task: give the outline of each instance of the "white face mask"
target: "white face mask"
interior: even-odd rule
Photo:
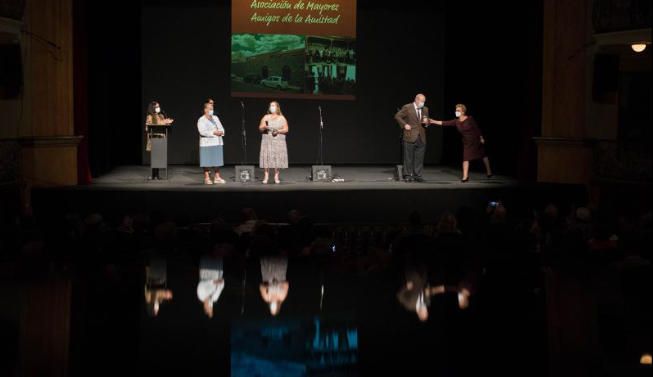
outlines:
[[[457,118],[462,116],[462,113],[460,111],[456,111],[455,114],[455,115]]]
[[[160,107],[157,107],[153,110],[155,110],[155,113],[160,113],[161,110]]]
[[[418,109],[419,107],[420,109],[424,107],[424,102],[418,102],[417,105]]]
[[[214,114],[214,110],[209,110],[208,114],[209,112],[209,115],[213,116],[212,115]]]
[[[270,106],[269,109],[270,113],[276,114],[277,110],[277,107],[275,106]]]

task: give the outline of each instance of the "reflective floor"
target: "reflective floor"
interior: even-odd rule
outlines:
[[[310,252],[288,255],[259,227],[243,252],[239,250],[245,236],[233,237],[214,226],[210,237],[201,242],[202,226],[177,228],[176,241],[166,240],[166,230],[155,226],[153,247],[141,247],[139,237],[113,232],[109,242],[98,234],[71,245],[71,249],[55,258],[29,251],[39,246],[28,244],[21,257],[0,264],[0,331],[3,357],[0,376],[99,376],[137,373],[141,375],[282,376],[474,376],[496,374],[503,376],[649,376],[651,369],[643,360],[650,352],[650,284],[650,262],[634,256],[577,260],[565,257],[554,259],[535,248],[506,244],[503,250],[490,240],[476,242],[454,233],[432,233],[412,230],[367,234],[365,247],[350,247],[363,239],[361,227],[346,231],[339,226],[329,230],[330,237],[315,236]],[[356,233],[359,241],[350,240]]]
[[[493,275],[474,266],[459,265],[444,269],[428,260],[393,261],[385,257],[343,259],[332,256],[303,258],[267,257],[243,259],[206,255],[197,259],[177,255],[167,256],[152,252],[141,263],[93,263],[67,267],[48,265],[35,266],[21,281],[3,284],[3,315],[11,317],[10,309],[22,314],[23,326],[33,327],[35,331],[65,332],[65,316],[69,316],[70,375],[110,374],[135,366],[148,375],[289,376],[346,376],[417,373],[427,367],[428,375],[469,375],[491,370],[538,375],[546,375],[546,333],[542,276],[538,273],[526,284],[515,284],[519,276]],[[22,327],[3,339],[23,352],[26,339],[34,342],[27,352],[34,353],[43,337]],[[59,347],[42,346],[39,353],[25,356],[45,366],[57,361],[42,353],[56,351]],[[65,345],[64,334],[51,334],[46,339]]]

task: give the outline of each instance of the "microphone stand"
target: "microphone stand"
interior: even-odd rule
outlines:
[[[245,311],[246,288],[246,281],[247,273],[246,269],[244,269],[243,274],[242,286],[241,293],[241,305],[240,316],[244,315]]]
[[[320,277],[321,286],[320,293],[320,298],[319,309],[321,313],[323,309],[323,302],[325,291],[324,274],[325,273],[321,272]]]
[[[320,154],[319,152],[320,165],[324,165],[324,154],[323,147],[324,149],[323,142],[323,132],[324,124],[322,114],[321,106],[318,106],[320,119]]]
[[[240,101],[241,107],[241,132],[242,138],[241,143],[243,156],[241,164],[244,165],[246,164],[247,156],[247,138],[245,124],[246,123],[245,118],[245,106],[243,101],[242,100]]]
[[[399,165],[403,165],[404,155],[404,143],[403,136],[404,132],[403,128],[400,128],[399,137],[399,142],[400,146],[399,151],[400,156],[399,157]],[[397,107],[397,112],[398,112],[402,109],[398,108]]]

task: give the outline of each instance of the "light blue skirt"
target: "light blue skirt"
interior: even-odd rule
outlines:
[[[200,152],[200,167],[207,167],[205,168],[214,167],[220,167],[224,165],[223,152],[223,145],[218,145],[214,146],[201,147],[199,148]]]

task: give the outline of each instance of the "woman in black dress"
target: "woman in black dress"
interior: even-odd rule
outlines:
[[[466,115],[466,106],[463,104],[457,104],[455,108],[456,119],[447,121],[434,120],[430,120],[430,123],[442,126],[455,126],[462,136],[463,150],[463,161],[462,166],[463,174],[461,182],[467,182],[469,179],[469,162],[473,160],[482,159],[485,166],[486,172],[488,178],[492,177],[492,172],[490,166],[489,158],[486,156],[484,147],[485,141],[482,134],[475,121],[472,117]]]

